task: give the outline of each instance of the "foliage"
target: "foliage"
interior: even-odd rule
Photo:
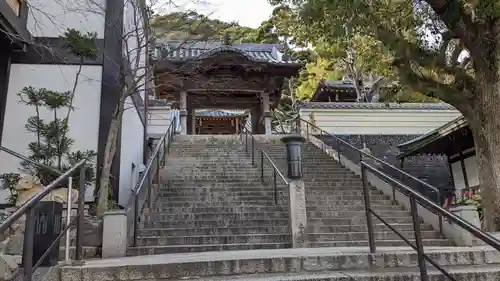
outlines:
[[[9,196],[7,200],[9,204],[15,204],[18,195],[16,190],[15,189],[16,186],[21,177],[20,176],[19,174],[15,173],[6,173],[0,175],[0,180],[2,180],[2,182],[0,188],[4,189],[9,191]]]
[[[178,12],[154,16],[151,20],[151,25],[154,35],[157,39],[176,40],[185,40],[189,39],[206,40],[221,40],[226,32],[231,37],[231,41],[235,43],[279,43],[278,35],[271,31],[272,25],[264,22],[261,27],[256,29],[242,26],[234,22],[229,23],[216,19],[212,19],[204,15],[192,11],[190,12]]]
[[[461,196],[454,201],[453,205],[458,206],[475,206],[477,209],[479,213],[481,221],[482,219],[483,221],[483,200],[480,191],[473,192],[475,191],[471,189],[464,189],[462,192]]]
[[[42,88],[38,89],[30,86],[24,87],[18,95],[21,103],[34,108],[35,115],[28,118],[25,125],[26,131],[34,135],[36,139],[28,144],[29,157],[30,161],[21,161],[21,171],[28,174],[35,175],[39,178],[42,184],[47,185],[52,182],[59,176],[53,170],[64,172],[68,170],[78,162],[84,159],[91,159],[96,153],[90,150],[76,151],[70,151],[74,141],[69,135],[69,116],[73,109],[73,100],[80,71],[78,71],[75,81],[75,86],[72,91],[60,92]],[[81,63],[85,58],[96,58],[95,34],[90,33],[85,35],[70,28],[65,34],[66,45],[70,52],[80,58]],[[17,195],[13,189],[21,175],[14,173],[7,173],[0,176],[3,181],[3,188],[9,189],[11,194],[9,199],[11,203],[15,202]],[[89,160],[85,166],[85,181],[88,186],[95,181],[94,164]],[[74,186],[79,183],[79,174],[73,176]],[[43,116],[52,116],[49,120],[41,118]],[[60,116],[60,113],[66,111],[65,116]]]
[[[478,157],[481,185],[485,187],[485,224],[488,231],[500,230],[500,172],[497,167],[500,161],[500,141],[498,112],[500,111],[500,99],[499,93],[500,67],[499,61],[500,37],[498,31],[500,24],[500,0],[471,0],[455,1],[433,0],[387,0],[383,1],[363,0],[270,0],[271,4],[280,6],[289,13],[288,29],[294,40],[301,45],[319,45],[334,46],[340,42],[352,41],[358,35],[373,38],[390,57],[390,65],[394,69],[399,85],[422,94],[430,98],[436,98],[453,105],[465,116],[473,133]]]

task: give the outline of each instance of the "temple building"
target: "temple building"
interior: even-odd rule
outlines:
[[[168,41],[157,44],[154,59],[157,63],[155,68],[156,98],[167,100],[173,109],[180,109],[181,129],[181,134],[214,133],[234,133],[246,117],[242,116],[196,116],[196,111],[200,109],[238,110],[248,112],[250,127],[252,132],[271,134],[271,109],[275,107],[281,96],[280,91],[285,78],[295,76],[305,64],[291,59],[282,53],[282,46],[275,44],[232,44],[227,35],[222,42],[178,42]]]
[[[357,96],[355,87],[352,81],[348,79],[344,78],[343,80],[333,81],[327,81],[323,79],[319,82],[311,99],[310,98],[310,102],[357,102]],[[374,95],[372,102],[383,102],[384,93],[386,93],[392,89],[395,89],[395,87],[387,86],[381,86],[378,90]],[[371,87],[371,82],[364,82],[365,87],[361,91],[369,91]]]
[[[310,102],[357,102],[357,96],[356,91],[354,86],[351,82],[346,80],[340,81],[329,81],[321,80],[318,84]]]
[[[196,121],[194,122],[195,126],[194,130],[196,134],[237,134],[241,132],[243,127],[247,124],[248,119],[249,115],[247,111],[224,110],[196,110],[195,115]]]

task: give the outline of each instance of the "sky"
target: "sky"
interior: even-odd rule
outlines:
[[[267,0],[204,0],[200,1],[188,0],[174,0],[177,7],[168,6],[164,4],[160,5],[158,9],[160,13],[177,11],[182,10],[195,10],[199,13],[208,15],[212,18],[219,19],[228,22],[237,22],[241,25],[255,28],[260,26],[261,22],[266,21],[272,12],[273,8],[268,4]]]

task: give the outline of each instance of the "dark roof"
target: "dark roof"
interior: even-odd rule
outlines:
[[[305,64],[296,60],[290,60],[284,59],[280,51],[283,47],[279,44],[252,44],[248,43],[225,45],[221,42],[202,42],[198,41],[194,42],[187,42],[167,41],[157,45],[156,49],[161,53],[161,58],[173,61],[184,61],[198,59],[202,59],[213,55],[219,52],[236,52],[241,54],[250,60],[260,62],[283,65],[296,65],[301,66]]]
[[[342,102],[304,102],[299,104],[300,109],[385,109],[383,110],[391,109],[414,110],[457,110],[452,106],[445,103],[392,103],[364,103]]]
[[[148,101],[148,106],[165,106],[169,105],[168,101],[163,99],[155,99],[149,98]]]
[[[240,111],[234,110],[197,110],[195,114],[198,117],[224,117],[239,116],[243,116],[248,114],[244,111],[238,110]]]
[[[465,117],[461,116],[457,118],[426,134],[412,140],[399,144],[398,147],[402,152],[398,157],[400,158],[405,157],[409,155],[415,154],[419,151],[432,144],[442,139],[446,138],[456,132],[464,128],[468,128],[468,123]]]

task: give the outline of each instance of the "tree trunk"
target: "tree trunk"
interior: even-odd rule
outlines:
[[[121,124],[124,107],[124,100],[120,99],[118,105],[114,112],[113,117],[110,123],[109,131],[105,148],[104,153],[103,164],[99,181],[98,203],[97,206],[97,215],[100,219],[108,209],[108,203],[110,188],[109,184],[111,172],[111,169],[116,151],[118,135],[120,131]]]
[[[486,79],[484,79],[480,86],[481,93],[475,101],[473,111],[466,115],[474,137],[476,154],[478,161],[480,186],[482,190],[482,196],[484,211],[484,228],[488,231],[496,231],[500,230],[500,114],[500,84],[498,81],[490,82]]]

